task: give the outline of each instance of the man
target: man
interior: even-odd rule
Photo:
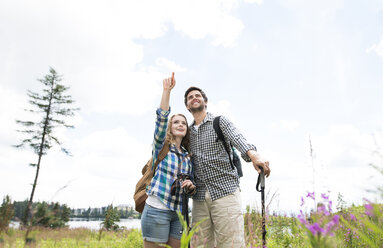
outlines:
[[[185,92],[184,99],[186,107],[193,115],[195,121],[191,124],[190,143],[190,148],[195,168],[195,179],[197,191],[193,198],[192,220],[194,224],[208,217],[200,226],[200,231],[195,235],[192,243],[193,247],[197,247],[201,246],[210,248],[213,247],[223,248],[228,247],[245,247],[244,236],[244,225],[241,207],[241,202],[239,186],[239,179],[236,169],[232,167],[227,153],[222,142],[216,140],[217,135],[213,127],[214,116],[207,112],[207,107],[208,99],[206,95],[200,88],[195,87],[191,87]],[[244,160],[252,163],[257,172],[261,173],[260,167],[262,167],[267,177],[270,175],[269,162],[261,157],[256,151],[256,147],[248,143],[242,135],[226,117],[221,116],[219,125],[228,144],[231,143],[241,154]]]

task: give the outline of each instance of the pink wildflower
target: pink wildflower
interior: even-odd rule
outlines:
[[[315,199],[315,192],[308,192],[307,196],[305,197],[309,197],[313,199],[314,201]]]
[[[321,226],[317,223],[314,223],[314,224],[308,227],[311,232],[314,236],[318,233],[323,233],[324,231],[324,229],[320,227]]]
[[[297,217],[302,224],[307,225],[308,224],[305,218],[302,210],[300,210],[300,215],[299,213]]]
[[[321,195],[322,199],[328,200],[329,198],[330,197],[325,194],[323,192]]]
[[[328,235],[332,236],[334,235],[333,231],[334,227],[339,224],[339,217],[338,215],[334,215],[331,221],[327,223],[327,224],[325,228],[324,235]]]
[[[305,198],[301,197],[301,206],[300,204],[301,208],[305,203],[304,199]]]
[[[369,216],[373,216],[374,215],[373,212],[373,205],[371,204],[365,204],[365,214]]]
[[[318,206],[318,210],[321,214],[322,213],[327,216],[329,216],[330,215],[329,210],[328,212],[325,205],[320,205]]]

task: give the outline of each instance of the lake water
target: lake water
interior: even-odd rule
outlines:
[[[71,228],[78,228],[82,227],[91,229],[95,230],[99,230],[102,222],[103,222],[103,219],[91,219],[75,218],[71,218],[69,222],[67,223],[70,229]],[[115,223],[117,224],[121,227],[125,227],[128,229],[134,228],[139,229],[141,229],[141,220],[139,219],[120,219],[120,222]]]
[[[66,224],[71,228],[86,228],[94,230],[99,230],[103,219],[95,219],[75,218],[71,218],[69,222]],[[137,229],[141,229],[141,220],[139,219],[121,219],[119,220],[121,221],[116,223],[121,227],[127,227],[125,228],[130,229],[134,228]],[[18,228],[19,224],[18,222],[13,222],[12,221],[11,226],[15,228]]]

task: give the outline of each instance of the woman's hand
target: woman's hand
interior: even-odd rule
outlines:
[[[174,78],[174,73],[173,71],[172,76],[171,78],[165,78],[163,81],[163,89],[165,90],[169,90],[169,91],[173,89],[176,83],[175,79]]]
[[[173,72],[171,78],[167,78],[163,80],[163,91],[161,100],[160,104],[160,108],[163,110],[168,111],[169,109],[170,93],[172,89],[173,89],[175,85],[174,72]]]

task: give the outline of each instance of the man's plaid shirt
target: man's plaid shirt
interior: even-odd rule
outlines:
[[[192,174],[192,168],[190,156],[188,156],[188,152],[182,147],[182,153],[178,152],[174,144],[170,144],[169,154],[159,163],[156,171],[150,185],[148,186],[146,191],[148,195],[154,195],[170,209],[174,211],[178,210],[182,212],[182,193],[179,189],[174,196],[171,195],[171,186],[176,179],[178,173],[184,173],[190,175]],[[164,144],[165,140],[168,123],[168,117],[171,111],[165,111],[159,108],[156,112],[157,116],[155,127],[153,146],[153,162],[152,166],[154,166],[155,161]]]
[[[194,128],[194,121],[191,126],[190,141],[190,151],[192,155],[194,166],[194,177],[197,188],[197,193],[193,196],[193,200],[197,200],[201,201],[205,199],[206,190],[208,190],[212,200],[215,200],[233,193],[239,186],[239,178],[236,169],[233,170],[227,153],[221,141],[216,141],[217,135],[213,127],[213,123],[214,117],[211,113],[207,113],[207,115],[197,130]],[[226,117],[222,116],[219,123],[223,134],[226,140],[227,144],[231,143],[241,154],[243,159],[247,162],[251,161],[246,152],[250,150],[256,150],[255,146],[248,143],[239,131]]]

